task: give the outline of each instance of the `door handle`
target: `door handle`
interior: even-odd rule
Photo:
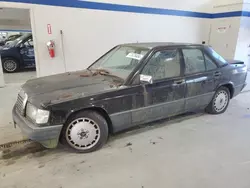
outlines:
[[[179,85],[184,83],[185,81],[185,79],[180,79],[182,80],[178,80],[174,81],[174,85]]]

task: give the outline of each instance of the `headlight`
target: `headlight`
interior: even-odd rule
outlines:
[[[30,103],[27,103],[26,111],[26,115],[33,121],[38,124],[42,124],[47,123],[49,118],[50,112],[48,111],[39,109]]]

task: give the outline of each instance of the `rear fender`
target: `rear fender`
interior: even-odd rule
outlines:
[[[235,87],[233,82],[229,81],[229,82],[220,83],[217,87],[215,91],[216,92],[219,88],[223,86],[228,88],[230,92],[230,97],[231,99],[234,95],[235,88],[234,90]]]

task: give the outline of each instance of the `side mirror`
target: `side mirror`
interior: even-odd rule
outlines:
[[[153,82],[152,76],[148,75],[146,75],[140,74],[140,83],[147,83],[152,84]]]

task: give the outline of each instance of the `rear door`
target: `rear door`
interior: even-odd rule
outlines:
[[[22,58],[25,65],[25,67],[34,67],[35,65],[35,56],[34,52],[33,39],[31,35],[30,37],[28,37],[25,41],[24,39],[23,43],[20,48],[20,53]]]
[[[137,110],[132,113],[132,120],[134,124],[149,122],[155,120],[160,119],[177,114],[181,113],[184,109],[185,99],[184,100],[185,82],[183,72],[184,68],[180,52],[178,48],[167,48],[155,52],[153,56],[149,60],[145,66],[142,70],[141,75],[147,78],[152,77],[152,83],[141,83],[144,90],[143,96],[144,100],[144,107]]]
[[[203,48],[195,47],[188,47],[182,49],[183,57],[185,64],[185,74],[186,86],[185,99],[186,97],[185,104],[185,111],[188,111],[206,107],[211,101],[221,75],[220,71],[218,71],[217,65],[213,62],[209,56],[203,52]]]

